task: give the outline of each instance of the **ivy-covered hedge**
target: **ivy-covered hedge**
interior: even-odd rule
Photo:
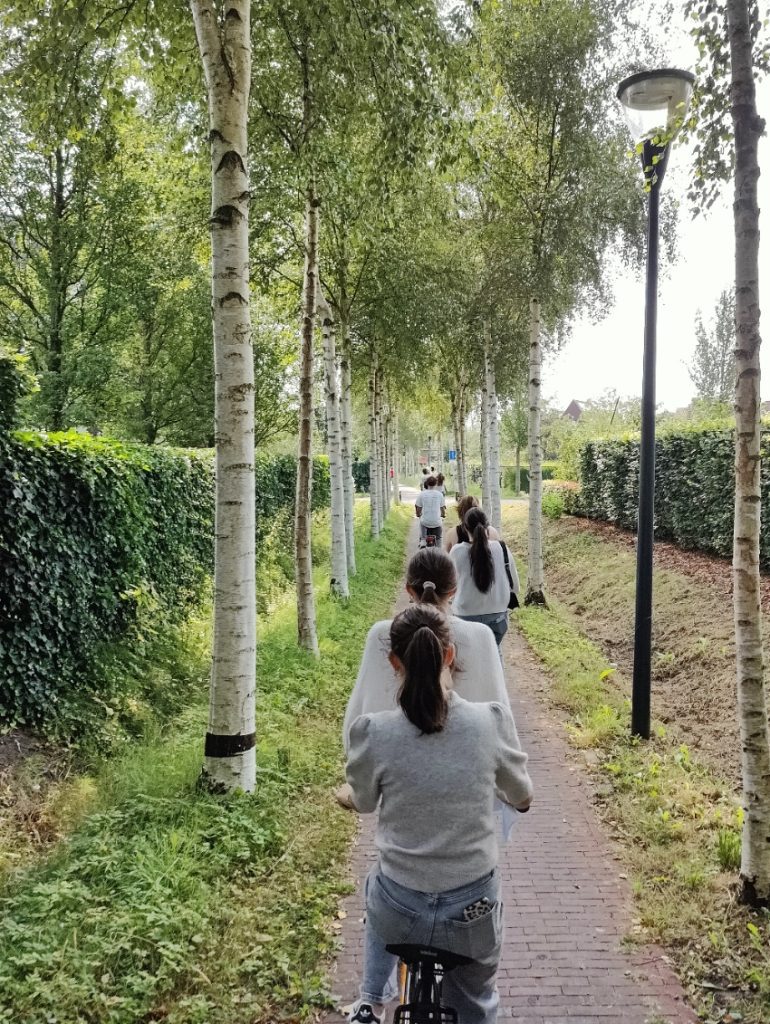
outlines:
[[[209,460],[72,433],[48,436],[32,434],[0,435],[0,569],[0,724],[48,725],[69,736],[105,714],[105,703],[112,695],[97,666],[105,649],[128,631],[142,605],[152,601],[165,616],[180,618],[197,602],[213,563],[213,482]]]
[[[355,490],[360,493],[369,493],[370,487],[370,464],[368,459],[366,460],[354,460],[352,464],[352,474],[354,482]]]
[[[0,726],[23,724],[70,736],[87,730],[113,713],[117,682],[105,668],[110,648],[132,637],[132,631],[182,620],[200,601],[213,566],[214,491],[211,452],[194,454],[118,442],[74,433],[51,435],[0,432],[0,657]],[[258,458],[256,470],[258,541],[273,516],[294,504],[296,460],[289,458]],[[314,509],[329,503],[329,477],[327,460],[314,461]]]
[[[697,549],[731,558],[733,542],[734,465],[734,436],[729,430],[703,430],[663,434],[656,439],[655,536],[672,540],[684,548]],[[609,521],[629,530],[636,530],[637,520],[639,464],[639,439],[633,438],[587,442],[580,452],[580,493],[578,514]],[[762,534],[760,544],[760,560],[764,568],[770,568],[770,442],[762,440]]]
[[[293,513],[295,502],[297,462],[294,456],[271,456],[257,455],[255,462],[256,514],[257,528],[257,546],[268,531],[273,517],[281,510],[288,509]],[[313,459],[312,495],[311,502],[313,511],[329,506],[331,491],[329,465],[327,456],[318,456]]]

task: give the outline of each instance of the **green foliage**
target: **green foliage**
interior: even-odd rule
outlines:
[[[139,651],[148,634],[181,620],[201,602],[212,567],[214,498],[211,456],[121,443],[75,433],[52,435],[22,434],[0,436],[0,503],[5,511],[0,526],[0,724],[26,724],[70,737],[104,727],[105,721],[118,714],[132,695],[130,667],[121,669],[127,650]],[[256,465],[257,547],[283,510],[293,510],[296,462],[292,457],[259,458]],[[314,460],[313,508],[326,507],[331,492],[327,459]]]
[[[656,536],[674,541],[685,548],[694,548],[725,557],[731,556],[733,543],[734,464],[734,435],[726,430],[694,430],[665,433],[656,439]],[[639,441],[634,438],[616,440],[590,441],[582,448],[580,464],[582,513],[589,517],[606,520],[626,529],[635,530],[638,501]],[[763,525],[770,515],[770,470],[767,457],[770,451],[764,436],[762,442],[763,466]],[[760,560],[763,567],[770,567],[770,530],[763,528],[760,544]]]
[[[543,510],[545,514],[546,504],[551,502],[554,509],[559,509],[559,515],[554,515],[553,518],[559,518],[561,514],[574,515],[582,515],[580,500],[581,489],[579,484],[574,481],[553,479],[544,482],[543,491]]]
[[[360,493],[368,493],[370,486],[370,466],[368,458],[367,460],[357,460],[352,463],[352,473],[354,481],[355,490]]]
[[[17,407],[20,398],[34,390],[35,384],[34,377],[29,370],[27,357],[7,352],[0,344],[0,430],[9,430],[17,423]]]
[[[696,319],[696,346],[688,372],[695,387],[698,399],[724,404],[730,400],[735,384],[735,360],[733,352],[735,347],[735,300],[732,291],[723,291],[716,305],[710,328],[706,328],[699,310]]]
[[[724,871],[738,871],[741,863],[741,837],[739,832],[731,828],[719,829],[717,836],[716,852],[719,865]]]
[[[542,510],[542,514],[551,519],[559,519],[565,512],[565,504],[561,493],[555,490],[547,490],[543,492],[541,506]]]
[[[506,465],[502,467],[503,477],[503,485],[504,489],[514,491],[515,489],[516,471],[515,466]],[[558,471],[558,463],[554,461],[543,461],[541,465],[542,475],[542,481],[550,480],[556,476]],[[525,493],[529,493],[529,470],[527,466],[520,466],[520,483],[521,491]]]
[[[259,645],[259,785],[255,796],[213,797],[197,788],[206,718],[205,700],[197,701],[170,735],[135,748],[96,774],[90,814],[50,859],[9,877],[0,896],[0,1021],[30,1024],[115,1024],[163,1019],[172,1024],[230,1024],[234,1021],[305,1020],[328,999],[321,971],[335,941],[330,924],[344,881],[345,847],[356,822],[333,804],[329,793],[342,771],[339,725],[370,623],[388,613],[403,569],[404,540],[411,521],[406,508],[391,515],[378,543],[365,537],[367,507],[362,503],[357,520],[359,559],[350,602],[336,602],[318,579],[318,611],[321,657],[317,660],[296,647],[296,611],[289,601],[264,623]]]
[[[179,620],[200,601],[212,562],[213,482],[209,460],[182,454],[131,446],[78,434],[51,435],[22,434],[0,438],[0,501],[5,513],[0,524],[0,592],[4,609],[0,624],[0,715],[3,724],[43,725],[67,736],[86,730],[113,714],[116,695],[102,668],[111,644],[135,630],[148,606],[162,619]]]

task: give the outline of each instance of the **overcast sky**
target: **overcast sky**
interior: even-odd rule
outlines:
[[[692,156],[689,147],[676,140],[662,189],[681,199],[678,239],[678,260],[673,266],[661,266],[658,318],[657,365],[657,401],[670,410],[688,404],[695,392],[686,370],[695,345],[694,320],[699,308],[708,322],[721,291],[732,286],[734,271],[734,253],[731,184],[708,214],[692,218],[686,198]],[[638,276],[623,273],[616,281],[614,306],[599,324],[587,319],[576,321],[570,340],[558,354],[547,360],[543,377],[544,395],[565,408],[571,399],[592,399],[611,389],[626,397],[641,394],[644,305],[644,271]],[[760,294],[764,316],[762,322],[764,339],[762,363],[763,393],[770,395],[770,261],[770,141],[766,136],[761,140],[759,197],[761,209]],[[695,50],[683,28],[680,34],[672,37],[668,55],[669,65],[694,70]],[[759,113],[770,123],[770,81],[761,84],[758,95]]]

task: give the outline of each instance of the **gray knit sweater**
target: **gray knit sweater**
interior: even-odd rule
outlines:
[[[361,716],[351,726],[347,778],[352,788],[354,805],[363,813],[373,813],[381,801],[376,838],[382,872],[401,885],[423,892],[441,892],[469,883],[491,871],[497,865],[498,853],[493,803],[496,788],[515,806],[531,796],[532,786],[526,767],[527,755],[521,751],[511,710],[497,703],[470,703],[451,693],[447,723],[441,733],[421,734],[400,709]]]

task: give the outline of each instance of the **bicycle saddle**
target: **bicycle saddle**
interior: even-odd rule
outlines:
[[[385,947],[388,952],[399,957],[407,966],[420,962],[430,964],[439,963],[446,973],[457,967],[473,963],[472,959],[456,953],[428,946],[409,944],[390,944]]]

